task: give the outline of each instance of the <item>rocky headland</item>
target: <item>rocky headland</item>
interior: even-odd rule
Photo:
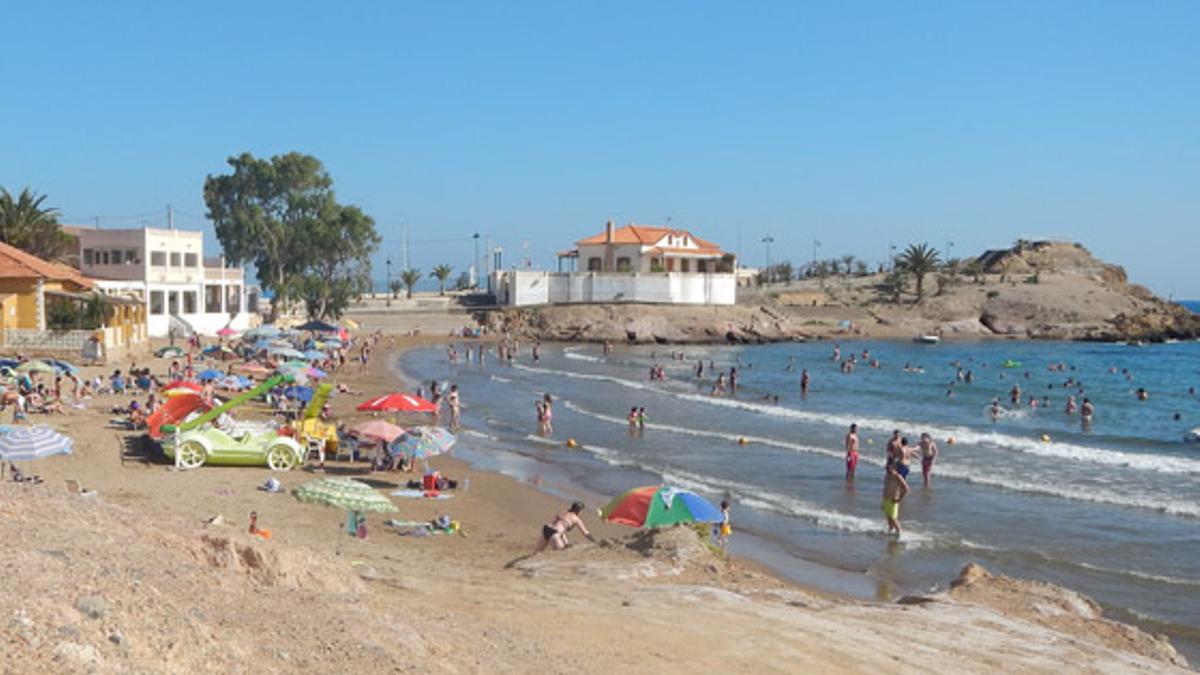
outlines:
[[[492,329],[540,340],[679,344],[694,343],[761,343],[829,337],[909,338],[921,334],[939,334],[943,337],[1111,341],[1157,341],[1200,338],[1200,318],[1183,307],[1159,297],[1146,288],[1130,281],[1122,267],[1099,260],[1080,244],[1063,242],[1022,242],[1009,249],[991,251],[955,269],[926,274],[923,297],[917,298],[911,274],[902,288],[891,286],[884,275],[836,276],[740,289],[738,305],[727,307],[617,304],[565,305],[485,311],[479,320]]]

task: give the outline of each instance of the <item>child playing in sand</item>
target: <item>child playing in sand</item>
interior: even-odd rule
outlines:
[[[721,514],[722,518],[720,522],[714,524],[713,529],[712,537],[714,545],[718,546],[723,550],[727,549],[728,539],[732,532],[730,521],[730,502],[726,500],[721,502]]]
[[[903,476],[897,471],[894,465],[889,464],[886,468],[886,474],[882,497],[882,509],[887,521],[889,533],[894,532],[898,538],[901,534],[901,526],[899,521],[900,503],[908,493],[909,487]]]

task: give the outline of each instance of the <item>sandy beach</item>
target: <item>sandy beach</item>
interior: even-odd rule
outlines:
[[[108,407],[128,400],[102,397],[65,416],[35,417],[76,439],[74,455],[49,458],[24,468],[43,477],[42,485],[0,485],[1,567],[3,672],[674,672],[705,670],[730,672],[1185,672],[1188,664],[1165,641],[1100,617],[1098,606],[1071,592],[1045,584],[990,577],[975,568],[951,591],[890,605],[833,597],[783,582],[754,565],[717,556],[687,527],[650,534],[599,522],[590,502],[584,519],[602,541],[529,557],[542,523],[563,507],[572,486],[553,485],[558,497],[502,475],[478,471],[451,456],[433,458],[432,467],[471,486],[446,500],[394,498],[401,513],[369,518],[370,537],[362,542],[344,534],[344,513],[256,489],[272,474],[267,468],[205,467],[181,473],[147,447],[141,435],[107,427]],[[331,377],[360,393],[332,398],[333,411],[340,419],[360,419],[353,406],[372,395],[411,388],[388,369],[398,349],[436,343],[438,338],[396,338],[395,347],[379,350],[366,374],[353,365]],[[398,536],[383,520],[426,521],[444,514],[463,523],[460,535]],[[388,493],[418,474],[368,472],[366,463],[334,462],[326,474],[355,476]],[[277,474],[288,490],[320,476],[307,470]],[[273,537],[266,542],[246,532],[251,510]],[[77,479],[91,495],[67,495],[63,484]],[[139,359],[161,374],[168,360]]]

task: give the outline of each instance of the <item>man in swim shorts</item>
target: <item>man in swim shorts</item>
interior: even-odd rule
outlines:
[[[909,487],[906,481],[896,470],[893,466],[887,466],[882,498],[882,510],[886,519],[889,533],[894,532],[898,538],[901,534],[901,526],[899,521],[900,503],[908,493]]]
[[[859,440],[857,432],[857,423],[851,425],[844,442],[846,453],[845,461],[846,465],[846,478],[847,482],[853,481],[859,457]]]

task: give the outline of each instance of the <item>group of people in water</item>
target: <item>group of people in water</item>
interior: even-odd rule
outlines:
[[[913,447],[898,428],[893,433],[886,446],[885,471],[881,507],[890,533],[900,536],[902,529],[900,523],[900,503],[910,491],[908,480],[911,463],[919,453],[924,488],[930,488],[932,471],[940,450],[930,433],[921,433],[917,446]],[[857,424],[851,424],[844,440],[846,476],[847,483],[854,481],[860,456],[860,441]]]

